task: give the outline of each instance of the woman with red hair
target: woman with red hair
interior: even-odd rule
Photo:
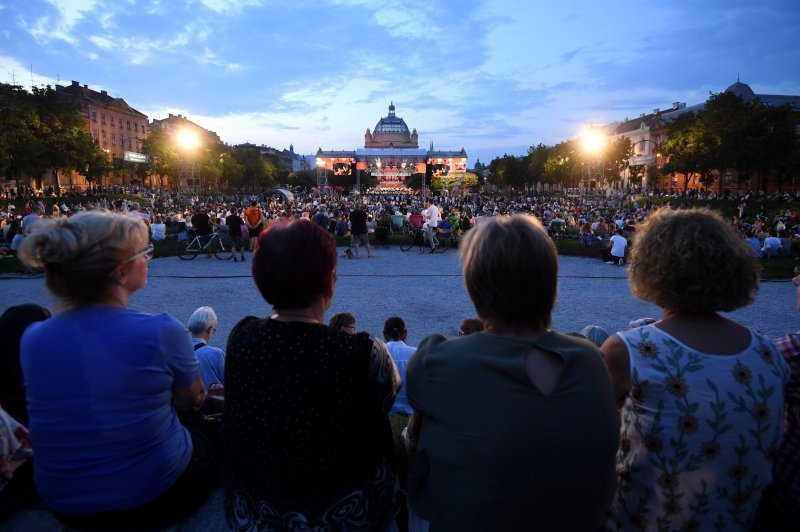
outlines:
[[[253,256],[252,277],[265,300],[275,308],[268,318],[245,317],[232,331],[227,346],[223,476],[227,525],[236,529],[273,529],[308,528],[382,530],[391,527],[396,510],[397,478],[392,466],[393,442],[387,415],[401,380],[384,344],[364,333],[351,335],[329,328],[322,320],[334,297],[336,278],[336,247],[332,236],[313,221],[290,219],[273,223],[260,236]]]

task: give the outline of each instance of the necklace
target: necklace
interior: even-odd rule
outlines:
[[[313,323],[318,324],[321,322],[318,320],[302,314],[298,314],[282,312],[276,312],[269,318],[277,321],[286,322],[294,322]]]

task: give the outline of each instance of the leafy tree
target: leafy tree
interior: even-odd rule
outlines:
[[[163,187],[165,183],[164,178],[167,176],[177,177],[180,172],[180,161],[171,138],[163,129],[151,129],[147,137],[142,143],[141,152],[148,156],[148,161],[144,166],[147,173],[152,177],[158,178],[159,186]]]
[[[626,137],[620,137],[606,145],[602,155],[605,177],[612,182],[617,182],[621,179],[621,175],[628,166],[634,151],[630,140]]]
[[[554,149],[541,143],[536,146],[531,146],[524,160],[525,166],[525,174],[524,179],[526,184],[531,185],[545,181],[545,173],[547,162],[553,150]]]

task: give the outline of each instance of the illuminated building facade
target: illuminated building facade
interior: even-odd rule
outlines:
[[[364,148],[351,151],[339,150],[324,151],[320,148],[315,156],[320,178],[328,171],[337,176],[369,175],[378,181],[378,188],[406,188],[405,180],[413,174],[424,174],[428,177],[442,175],[456,176],[467,172],[467,154],[463,148],[459,151],[448,151],[434,150],[432,142],[429,149],[419,149],[417,129],[410,130],[403,119],[395,115],[395,106],[391,102],[388,115],[379,120],[373,131],[366,130]]]

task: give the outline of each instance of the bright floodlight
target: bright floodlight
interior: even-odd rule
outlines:
[[[589,129],[582,137],[582,144],[585,150],[592,153],[597,153],[604,147],[605,141],[604,136],[598,131],[594,129]]]
[[[190,149],[195,147],[200,143],[196,134],[188,130],[184,130],[180,132],[178,137],[178,141],[184,148],[188,148]]]

